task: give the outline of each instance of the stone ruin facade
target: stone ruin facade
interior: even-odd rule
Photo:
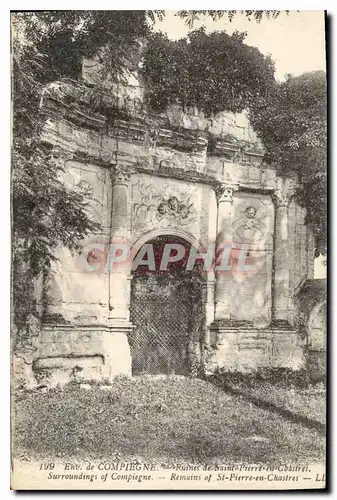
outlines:
[[[154,277],[136,277],[129,268],[116,272],[89,272],[79,265],[82,256],[59,247],[50,275],[36,282],[36,301],[40,324],[39,338],[31,360],[33,372],[59,382],[78,376],[87,379],[112,379],[117,375],[137,373],[179,373],[190,351],[197,366],[207,373],[220,369],[232,371],[251,371],[264,367],[286,367],[298,369],[304,366],[305,340],[298,325],[298,307],[295,299],[304,282],[313,277],[313,238],[305,219],[305,210],[296,201],[297,178],[279,177],[275,170],[263,162],[263,148],[244,114],[222,113],[208,118],[196,109],[184,109],[176,104],[157,114],[147,108],[145,102],[146,89],[136,71],[128,71],[128,83],[118,83],[108,76],[102,77],[102,65],[96,58],[83,61],[81,80],[54,82],[45,88],[41,108],[46,118],[42,139],[52,146],[55,158],[64,168],[64,179],[70,189],[85,190],[90,199],[90,214],[101,226],[101,232],[82,243],[84,249],[96,242],[128,241],[135,253],[147,242],[165,240],[183,242],[187,247],[204,248],[224,242],[244,242],[255,263],[254,273],[200,273],[194,295],[183,279],[176,290],[168,278],[162,282]],[[83,250],[86,259],[95,260],[95,251],[88,254]],[[188,371],[194,363],[185,362]],[[199,298],[187,303],[189,296]]]

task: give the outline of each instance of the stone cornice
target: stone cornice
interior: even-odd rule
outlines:
[[[245,141],[240,141],[232,136],[228,135],[224,137],[215,137],[213,136],[209,137],[207,153],[209,157],[218,157],[226,161],[236,163],[240,163],[261,164],[264,156],[264,152],[263,149],[257,147],[256,144]]]
[[[211,186],[219,194],[225,185],[237,187],[244,191],[248,190],[256,193],[267,194],[278,193],[276,182],[277,178],[267,183],[260,182],[258,183],[254,182],[250,183],[244,179],[238,178],[238,175],[232,175],[230,179],[221,179],[221,169],[210,171],[206,167],[201,171],[197,169],[187,169],[174,164],[168,159],[164,159],[148,156],[140,156],[132,154],[126,154],[120,151],[101,153],[90,148],[82,151],[78,149],[78,144],[73,141],[71,135],[70,138],[61,136],[57,130],[52,129],[45,133],[44,141],[50,144],[54,144],[55,150],[59,156],[73,162],[96,165],[110,171],[112,176],[112,170],[117,165],[125,171],[131,174],[136,172],[168,178],[172,178],[188,182],[199,183]],[[262,167],[266,170],[266,166]]]
[[[110,170],[113,151],[118,155],[112,162],[126,169],[160,176],[174,178],[190,182],[196,182],[209,185],[215,188],[220,184],[239,184],[241,189],[267,193],[274,192],[277,203],[283,203],[284,194],[292,182],[290,178],[286,181],[277,177],[275,170],[264,164],[261,155],[250,151],[247,155],[258,155],[258,165],[251,162],[233,163],[225,160],[218,156],[212,156],[206,149],[206,138],[199,135],[197,131],[178,129],[172,126],[172,130],[162,126],[156,122],[154,116],[148,115],[148,122],[136,120],[129,122],[130,129],[126,120],[119,118],[118,122],[123,125],[123,133],[134,134],[132,142],[126,142],[120,137],[110,137],[105,129],[95,130],[77,126],[64,118],[50,117],[43,128],[41,139],[56,148],[65,151],[61,154],[63,163],[69,160],[95,164]],[[201,151],[190,153],[174,150],[173,141],[182,140],[186,131],[189,135],[190,146],[199,141]],[[166,137],[167,145],[165,149],[157,146],[161,135]],[[234,150],[227,141],[223,144],[223,148]],[[235,147],[239,147],[238,140]]]
[[[49,144],[53,144],[58,156],[63,160],[99,166],[111,172],[112,168],[117,165],[131,174],[136,172],[168,178],[181,180],[186,182],[201,183],[209,186],[220,193],[223,185],[237,186],[243,191],[250,191],[262,194],[275,194],[275,196],[282,192],[282,186],[285,181],[275,176],[275,172],[265,165],[261,169],[251,166],[243,166],[240,173],[234,164],[228,178],[224,174],[221,164],[215,164],[213,169],[208,168],[207,158],[198,164],[185,165],[179,161],[174,161],[169,158],[164,158],[156,153],[148,154],[146,150],[140,150],[139,154],[129,151],[123,151],[116,149],[114,155],[111,150],[92,147],[86,143],[85,136],[82,140],[80,132],[68,124],[70,134],[67,128],[63,131],[61,125],[54,126],[48,126],[42,138]],[[254,170],[260,174],[257,178],[253,177],[250,180],[249,171]],[[93,143],[95,145],[96,137],[92,137]],[[274,175],[266,177],[266,172]],[[97,135],[97,144],[99,144],[99,136]]]
[[[120,108],[115,96],[100,94],[100,89],[75,82],[57,82],[46,88],[43,99],[41,109],[48,119],[65,120],[70,123],[85,129],[97,131],[115,139],[129,143],[159,148],[169,148],[183,153],[201,155],[215,156],[234,163],[251,164],[260,164],[263,157],[263,151],[254,144],[247,141],[239,141],[229,134],[220,137],[208,134],[206,130],[193,129],[173,125],[161,113],[155,114],[144,107],[127,108]],[[105,109],[102,104],[102,99],[105,103]]]

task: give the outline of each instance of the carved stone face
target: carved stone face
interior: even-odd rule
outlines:
[[[162,202],[158,207],[158,212],[160,215],[164,215],[166,213],[167,209],[167,204],[164,202]]]
[[[93,189],[92,188],[88,182],[84,180],[81,180],[77,185],[77,190],[83,195],[88,197],[92,197],[93,193]]]
[[[185,205],[183,203],[180,207],[180,214],[181,218],[186,219],[188,215],[188,207]]]
[[[245,211],[246,216],[248,219],[252,219],[255,218],[256,214],[256,210],[255,207],[248,207]]]
[[[178,199],[175,197],[170,197],[168,201],[168,205],[171,211],[176,211],[178,207]]]

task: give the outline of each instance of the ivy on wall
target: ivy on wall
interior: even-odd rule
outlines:
[[[222,111],[240,112],[244,109],[253,108],[267,96],[275,82],[274,77],[274,64],[270,57],[263,55],[257,48],[244,45],[245,33],[234,32],[231,36],[224,32],[215,32],[207,35],[202,28],[191,33],[189,37],[176,41],[171,41],[163,34],[154,34],[148,39],[144,55],[142,73],[147,84],[148,91],[147,96],[150,106],[156,109],[164,109],[168,104],[177,102],[185,106],[195,106],[204,112],[206,116]]]
[[[147,97],[149,105],[155,109],[161,110],[174,102],[184,106],[195,106],[207,116],[223,111],[240,112],[247,109],[250,122],[262,141],[266,150],[265,160],[275,168],[280,175],[298,175],[301,183],[297,198],[300,203],[307,208],[307,221],[312,224],[316,240],[316,255],[326,254],[327,210],[327,98],[326,78],[325,73],[320,71],[309,73],[296,77],[289,75],[284,82],[276,82],[274,75],[275,71],[274,64],[269,56],[265,56],[256,48],[244,44],[245,34],[236,32],[231,36],[224,32],[205,33],[203,28],[191,33],[188,38],[172,41],[162,34],[154,34],[149,38],[144,54],[142,73],[147,85]]]
[[[309,72],[296,77],[289,76],[284,82],[275,83],[263,106],[256,106],[250,113],[250,120],[253,127],[261,137],[265,148],[265,159],[278,170],[279,174],[289,175],[297,174],[301,185],[297,194],[297,199],[307,210],[307,221],[311,224],[314,231],[316,257],[320,254],[326,254],[327,234],[327,85],[326,76],[323,71]]]

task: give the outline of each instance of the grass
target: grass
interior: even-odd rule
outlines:
[[[315,431],[287,421],[272,413],[256,407],[239,396],[230,396],[211,384],[201,380],[171,376],[163,378],[136,377],[132,379],[117,378],[111,388],[103,390],[98,386],[92,386],[90,390],[71,384],[62,389],[53,389],[46,392],[30,391],[21,391],[14,397],[14,421],[13,444],[16,456],[23,456],[34,458],[58,457],[90,459],[140,458],[149,461],[176,461],[192,463],[227,463],[231,462],[260,463],[306,463],[324,460],[324,437]]]
[[[272,404],[281,409],[287,410],[298,416],[307,418],[320,423],[324,424],[326,420],[326,396],[325,391],[321,384],[317,387],[312,387],[307,389],[287,388],[278,388],[267,382],[265,382],[257,386],[250,388],[248,393],[249,397],[253,397]],[[243,388],[243,392],[247,389]]]
[[[261,377],[261,374],[253,374],[227,373],[219,374],[214,377],[214,381],[219,387],[232,389],[250,398],[275,405],[275,407],[289,411],[294,415],[312,420],[321,424],[325,424],[326,420],[326,393],[324,381],[313,381],[309,379],[306,371],[289,373],[285,370],[274,370],[273,372],[265,373],[266,377]]]

